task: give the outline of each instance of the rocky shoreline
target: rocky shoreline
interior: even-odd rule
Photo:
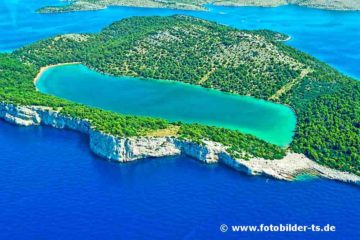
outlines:
[[[354,0],[331,1],[323,0],[220,0],[214,2],[213,5],[223,6],[227,6],[242,7],[246,6],[263,7],[276,7],[289,5],[293,5],[303,7],[327,10],[340,11],[360,11],[360,5],[358,1]]]
[[[118,138],[92,128],[90,123],[86,120],[66,116],[48,107],[32,106],[19,106],[2,102],[0,105],[0,118],[10,123],[22,126],[44,125],[62,129],[71,129],[89,135],[91,149],[96,155],[109,160],[121,162],[125,162],[137,160],[145,158],[151,158],[180,155],[184,154],[204,163],[222,163],[236,170],[252,175],[264,175],[278,179],[290,181],[295,179],[298,174],[305,173],[311,173],[326,178],[360,185],[360,177],[356,175],[332,169],[322,166],[307,158],[303,155],[289,152],[283,159],[277,160],[269,160],[258,158],[251,158],[250,160],[236,159],[232,158],[227,152],[225,147],[218,143],[206,141],[201,144],[179,139],[175,137],[136,137]]]
[[[360,3],[356,0],[329,1],[327,0],[224,0],[212,1],[200,0],[192,2],[182,1],[170,1],[164,0],[160,1],[156,0],[142,1],[109,0],[101,0],[97,1],[85,0],[67,0],[68,5],[60,6],[49,6],[38,9],[38,13],[55,13],[79,11],[93,11],[105,9],[110,6],[154,8],[162,8],[186,10],[208,11],[207,3],[219,6],[246,7],[250,6],[255,7],[277,7],[281,6],[292,5],[318,9],[341,11],[360,11]]]

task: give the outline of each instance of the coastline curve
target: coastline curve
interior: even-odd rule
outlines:
[[[184,154],[197,160],[207,164],[220,163],[228,166],[238,171],[251,175],[265,175],[276,179],[290,181],[295,180],[298,175],[304,173],[310,173],[325,178],[360,185],[360,176],[322,166],[309,159],[302,154],[288,152],[284,158],[279,160],[268,160],[261,158],[251,158],[247,160],[233,158],[227,153],[226,149],[222,144],[209,141],[204,141],[200,144],[174,137],[134,137],[118,138],[94,129],[87,120],[67,116],[49,107],[33,106],[20,106],[9,103],[0,102],[0,118],[12,124],[23,126],[34,126],[39,125],[50,126],[56,128],[74,130],[88,135],[90,140],[90,149],[97,155],[108,160],[119,162],[127,162],[147,158],[154,158]]]

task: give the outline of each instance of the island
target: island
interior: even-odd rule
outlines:
[[[338,1],[320,0],[212,0],[170,0],[68,0],[69,4],[58,6],[49,6],[39,9],[38,12],[43,13],[68,12],[73,11],[81,11],[98,10],[106,8],[110,6],[145,7],[152,8],[168,8],[173,9],[196,10],[207,10],[206,4],[210,4],[224,6],[249,6],[270,7],[274,7],[286,5],[295,5],[307,7],[331,10],[360,10],[360,2],[356,0],[342,0]]]
[[[250,174],[262,174],[290,181],[303,172],[343,181],[360,183],[360,82],[345,76],[326,64],[283,43],[289,37],[283,34],[266,30],[246,31],[187,16],[177,15],[168,17],[131,17],[112,24],[97,34],[66,34],[43,40],[17,50],[10,54],[0,54],[0,118],[22,126],[43,125],[76,130],[90,135],[90,146],[94,153],[107,159],[123,162],[149,157],[158,157],[185,154],[206,163],[220,162]],[[277,146],[238,131],[218,127],[167,121],[162,119],[124,115],[87,106],[37,92],[34,84],[44,67],[70,63],[80,63],[96,71],[117,76],[134,76],[144,78],[171,80],[258,98],[290,106],[297,115],[297,126],[293,141],[286,147]]]

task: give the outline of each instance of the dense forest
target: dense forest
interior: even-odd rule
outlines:
[[[268,159],[277,159],[282,158],[285,154],[285,150],[277,146],[258,139],[250,135],[243,134],[237,131],[213,127],[207,127],[194,124],[170,123],[162,119],[124,115],[119,114],[112,112],[86,106],[40,93],[34,87],[33,81],[38,70],[35,66],[23,63],[9,54],[0,54],[0,102],[22,105],[26,105],[49,106],[65,115],[77,118],[88,120],[93,128],[108,134],[121,137],[151,136],[158,131],[170,129],[176,126],[178,133],[181,138],[198,142],[201,144],[203,140],[212,140],[223,144],[229,147],[229,151],[232,155],[247,158],[252,156],[261,157]]]
[[[175,80],[244,95],[252,96],[289,105],[297,113],[298,123],[294,139],[290,147],[293,151],[305,154],[318,162],[339,169],[360,174],[360,83],[347,77],[312,57],[282,43],[286,35],[264,30],[258,31],[241,31],[222,25],[186,16],[173,16],[171,17],[135,17],[122,20],[111,25],[98,34],[70,34],[47,39],[15,51],[11,56],[28,68],[35,69],[48,65],[67,62],[81,62],[87,66],[98,71],[114,75],[123,75],[150,78]],[[208,128],[195,125],[182,125],[180,133],[197,140],[201,136],[224,143],[232,149],[245,149],[255,155],[270,156],[270,150],[263,154],[259,151],[250,151],[250,148],[257,149],[274,148],[261,142],[252,145],[255,140],[249,138],[249,149],[231,134],[239,134],[241,140],[248,136],[237,132]],[[284,152],[274,151],[271,158],[276,158]],[[46,97],[58,104],[56,99]]]

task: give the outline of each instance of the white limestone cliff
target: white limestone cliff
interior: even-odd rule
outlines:
[[[178,155],[183,154],[191,157],[205,163],[222,163],[236,170],[252,175],[264,175],[283,180],[292,180],[299,174],[305,172],[309,172],[322,177],[351,183],[360,184],[360,177],[356,175],[332,169],[319,165],[302,154],[288,153],[283,159],[277,160],[268,160],[260,158],[251,158],[250,160],[236,159],[232,158],[227,152],[225,147],[218,143],[203,140],[203,144],[196,143],[171,137],[127,137],[121,138],[115,137],[92,128],[89,122],[86,120],[70,117],[63,114],[48,107],[30,106],[18,106],[6,103],[0,103],[0,117],[6,121],[14,124],[23,126],[42,125],[70,129],[89,135],[90,141],[90,148],[94,153],[103,158],[114,161],[125,162],[151,157],[152,158]]]

